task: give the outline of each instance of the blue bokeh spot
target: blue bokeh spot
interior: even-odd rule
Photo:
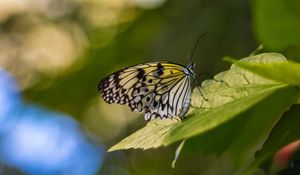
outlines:
[[[91,175],[96,173],[100,168],[104,154],[104,150],[101,145],[90,141],[84,134],[80,128],[80,124],[71,117],[67,115],[50,111],[39,106],[33,105],[23,104],[15,82],[11,76],[4,71],[0,69],[0,134],[1,138],[0,143],[0,160],[7,165],[18,169],[28,174],[35,175]]]

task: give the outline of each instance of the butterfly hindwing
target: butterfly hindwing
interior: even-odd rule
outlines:
[[[133,111],[137,111],[145,113],[145,119],[148,120],[156,118],[171,118],[175,116],[184,116],[189,107],[191,94],[191,78],[182,70],[186,67],[180,65],[166,62],[153,62],[129,67],[116,72],[100,81],[98,88],[104,100],[108,103],[127,104]]]

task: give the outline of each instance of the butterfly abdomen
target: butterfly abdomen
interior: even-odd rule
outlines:
[[[185,118],[184,117],[188,111],[190,107],[191,101],[191,93],[188,93],[186,98],[184,100],[183,106],[179,114],[180,119],[181,118]]]

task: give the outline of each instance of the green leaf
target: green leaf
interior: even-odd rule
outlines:
[[[255,169],[256,166],[260,166],[271,160],[272,156],[281,148],[286,145],[296,140],[300,139],[300,129],[299,125],[300,121],[300,105],[293,105],[291,109],[282,116],[282,117],[274,128],[266,141],[263,146],[262,149],[257,152],[255,161],[249,169],[251,173],[251,170]]]
[[[299,24],[300,16],[300,1],[294,0],[253,0],[252,3],[252,11],[254,23],[254,27],[256,31],[257,36],[260,42],[266,47],[272,50],[283,50],[291,46],[300,46],[300,22]]]
[[[212,153],[219,155],[223,153],[230,153],[231,157],[235,161],[236,165],[243,169],[253,161],[255,151],[259,149],[268,136],[270,132],[283,113],[294,103],[299,93],[295,88],[289,86],[276,91],[259,102],[246,111],[236,116],[231,120],[221,125],[214,129],[200,135],[199,135],[193,139],[188,140],[186,145],[188,150],[201,150],[201,152]],[[239,104],[237,104],[234,108],[239,108]],[[215,116],[212,120],[217,120]]]
[[[256,150],[260,149],[262,144],[266,140],[273,128],[281,117],[290,107],[296,101],[299,96],[299,92],[296,88],[289,86],[289,87],[281,89],[277,91],[253,107],[246,113],[238,117],[244,117],[244,123],[239,124],[238,137],[234,138],[234,141],[230,147],[229,151],[231,152],[235,159],[240,165],[244,164],[243,169],[253,161]],[[247,164],[244,163],[247,162]]]
[[[282,89],[292,93],[292,96],[297,96],[294,88],[287,86],[287,85],[263,78],[238,67],[233,65],[230,70],[220,73],[214,77],[224,82],[217,82],[213,80],[207,80],[202,83],[202,90],[205,96],[209,100],[205,101],[198,91],[194,89],[192,100],[192,105],[200,108],[192,108],[186,120],[179,122],[173,119],[165,120],[154,120],[150,122],[143,128],[137,131],[109,149],[109,151],[113,151],[121,149],[139,148],[142,149],[156,148],[160,146],[165,146],[177,141],[192,137],[197,135],[201,135],[218,127],[230,121],[244,112],[245,112],[258,103],[269,96]],[[243,60],[247,62],[283,62],[287,60],[283,57],[274,56],[270,55],[267,57],[253,56]],[[287,95],[287,101],[292,101],[289,95]],[[278,109],[281,111],[284,109]]]
[[[132,149],[138,148],[143,149],[156,148],[163,145],[163,139],[173,125],[174,125],[178,122],[175,120],[168,119],[164,120],[155,120],[148,122],[146,126],[127,137],[117,144],[111,147],[108,151],[109,152],[122,149],[129,149],[134,148]]]
[[[165,140],[165,144],[167,145],[174,142],[185,138],[189,138],[194,136],[208,131],[213,129],[226,122],[232,119],[238,115],[244,112],[254,105],[273,93],[277,90],[284,87],[286,85],[282,85],[274,86],[276,85],[268,87],[264,86],[259,88],[255,88],[255,92],[244,97],[230,102],[210,110],[199,114],[196,111],[193,117],[186,121],[173,128],[170,132],[171,132]]]
[[[264,63],[265,62],[258,63],[239,61],[234,60],[229,58],[225,58],[225,60],[232,62],[241,67],[247,70],[257,74],[264,77],[280,82],[298,86],[300,87],[300,64],[290,61],[279,62],[269,63],[268,62]],[[276,57],[280,58],[284,56],[274,53],[269,53],[267,54],[262,54],[254,56],[255,57],[259,58]],[[250,59],[254,57],[248,57]]]

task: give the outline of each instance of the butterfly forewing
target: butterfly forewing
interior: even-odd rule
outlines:
[[[156,118],[171,118],[177,116],[181,117],[185,115],[190,105],[191,89],[191,77],[186,74],[185,67],[177,64],[165,62],[155,62],[151,63],[141,64],[123,69],[114,73],[100,81],[98,88],[104,100],[109,103],[127,104],[133,111],[137,111],[145,113],[145,119],[148,120]]]

